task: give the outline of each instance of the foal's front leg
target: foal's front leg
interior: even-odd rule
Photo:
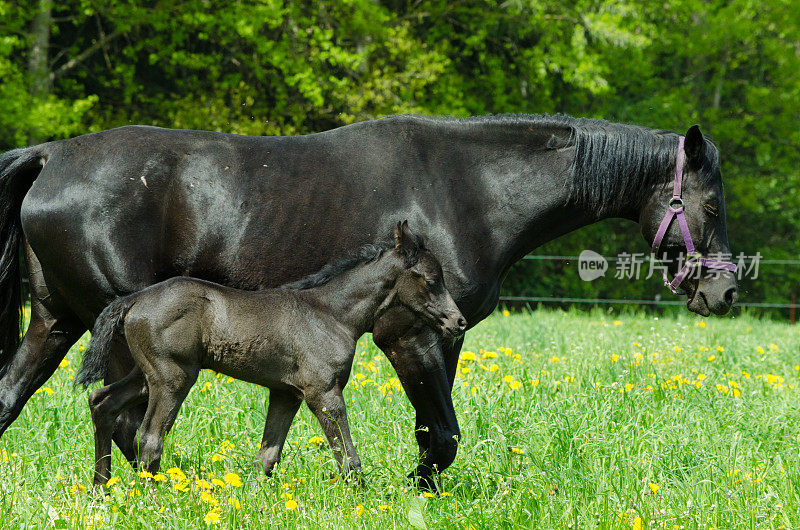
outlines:
[[[347,478],[360,475],[361,463],[351,438],[345,403],[340,386],[336,385],[327,390],[314,390],[306,394],[306,401],[310,409],[314,413],[321,425],[343,475]]]
[[[291,390],[276,390],[270,389],[268,412],[261,445],[258,455],[257,467],[262,467],[265,474],[269,476],[280,459],[281,452],[293,420],[303,400]]]

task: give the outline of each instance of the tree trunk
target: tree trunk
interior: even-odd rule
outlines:
[[[29,57],[28,69],[31,81],[31,94],[35,100],[45,100],[50,92],[50,76],[48,64],[48,55],[52,17],[52,0],[39,0],[39,9],[33,20],[31,30],[32,39]],[[42,142],[37,130],[31,130],[29,134],[29,144],[33,145]]]

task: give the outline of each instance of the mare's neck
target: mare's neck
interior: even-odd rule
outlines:
[[[460,175],[451,175],[457,187],[453,192],[459,217],[456,250],[447,258],[446,269],[455,276],[454,288],[460,305],[470,315],[486,315],[493,309],[502,279],[511,265],[536,248],[569,232],[607,218],[623,218],[638,222],[641,195],[645,195],[654,181],[668,181],[669,163],[659,164],[658,175],[652,176],[654,164],[625,153],[619,154],[619,142],[612,144],[604,134],[627,134],[624,125],[602,124],[579,146],[573,130],[563,123],[529,123],[522,119],[515,123],[491,122],[455,130],[451,136],[457,136],[462,159],[458,166],[467,169]],[[589,190],[598,189],[597,193],[585,193],[582,201],[573,195],[573,160],[586,179],[609,179],[608,185],[588,186]],[[642,144],[657,144],[664,141],[652,131],[641,128],[630,128],[641,153],[649,152]],[[475,290],[469,279],[479,276],[496,278],[496,282],[487,284],[495,296],[486,296],[485,289]],[[627,203],[619,198],[640,194]],[[598,166],[605,176],[597,176],[595,170]],[[598,197],[607,203],[598,208]],[[623,193],[616,194],[614,189],[621,189]]]

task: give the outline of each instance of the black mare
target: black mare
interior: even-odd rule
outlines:
[[[512,264],[541,244],[598,220],[616,216],[638,222],[646,242],[652,242],[669,200],[678,142],[677,133],[602,121],[558,116],[521,115],[457,119],[399,116],[360,123],[317,134],[293,137],[255,137],[131,126],[8,152],[0,156],[0,333],[0,347],[4,350],[0,382],[0,434],[12,423],[34,391],[48,379],[70,347],[111,300],[173,276],[187,275],[247,290],[277,286],[309,274],[348,249],[377,241],[399,219],[408,218],[442,263],[449,289],[470,326],[485,318],[496,305],[502,279]],[[376,322],[372,335],[394,366],[417,415],[415,431],[421,454],[415,474],[425,477],[450,465],[455,457],[459,430],[450,395],[462,339],[447,340],[416,322],[403,309],[392,309]],[[685,213],[699,253],[729,253],[722,182],[716,146],[694,126],[686,133],[684,184]],[[703,315],[725,313],[736,300],[737,286],[731,273],[684,280],[688,309]],[[27,263],[31,292],[31,323],[18,349],[19,247]],[[134,435],[145,413],[140,406],[120,416],[113,439],[130,461],[134,459]],[[130,372],[133,359],[123,344],[116,344],[106,382],[113,382]],[[660,247],[673,257],[682,250],[683,240],[674,222]]]

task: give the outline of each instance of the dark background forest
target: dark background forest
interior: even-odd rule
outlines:
[[[800,215],[800,2],[790,0],[534,1],[372,1],[368,0],[285,2],[275,0],[226,2],[165,0],[156,2],[70,0],[0,1],[0,150],[134,123],[259,135],[309,133],[390,114],[407,113],[461,116],[495,113],[564,113],[682,131],[697,122],[719,145],[728,206],[728,234],[734,253],[756,254],[772,260],[798,260]],[[657,280],[615,281],[612,267],[607,277],[590,283],[580,281],[575,262],[527,260],[514,267],[505,283],[505,294],[558,297],[674,299]],[[536,254],[575,255],[586,247],[606,255],[649,250],[634,224],[610,219],[543,246]],[[785,303],[800,291],[800,265],[764,264],[757,281],[742,281],[741,301]]]

